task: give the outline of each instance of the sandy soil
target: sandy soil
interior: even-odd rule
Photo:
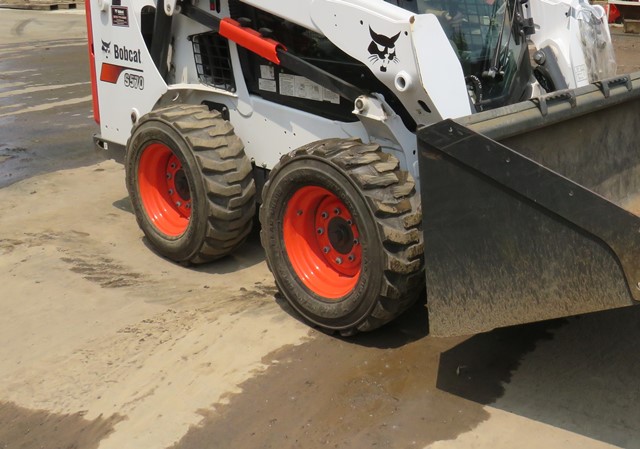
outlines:
[[[635,387],[640,345],[640,308],[505,329],[468,338],[435,339],[428,336],[424,304],[417,304],[407,315],[378,332],[344,340],[324,335],[299,322],[278,296],[256,235],[233,257],[199,268],[183,268],[161,258],[150,249],[137,226],[126,197],[123,166],[111,161],[31,177],[0,189],[0,448],[184,449],[191,448],[301,448],[334,447],[528,448],[551,447],[575,448],[640,447],[640,391]],[[7,164],[47,141],[86,133],[86,144],[69,143],[70,150],[92,154],[89,106],[85,92],[64,92],[78,102],[39,111],[27,110],[39,98],[24,90],[43,85],[40,78],[16,80],[6,72],[0,78],[0,95],[18,87],[24,92],[14,98],[0,97],[1,142],[0,179],[14,170]],[[24,13],[1,11],[0,24],[15,31],[0,48],[4,61],[31,61],[20,46],[27,39],[47,39],[38,33],[50,26],[56,30],[56,46],[76,48],[81,56],[69,56],[62,63],[76,68],[87,61],[77,42],[83,15],[17,16]],[[635,39],[616,37],[627,57],[623,66],[639,68]],[[45,135],[33,140],[22,133],[36,127]],[[43,68],[56,63],[40,57]]]
[[[0,396],[3,400],[33,410],[46,410],[57,415],[74,415],[82,411],[84,420],[118,422],[118,430],[103,447],[167,447],[202,417],[196,412],[222,400],[241,382],[266,367],[262,357],[283,346],[302,343],[309,329],[287,316],[273,299],[274,288],[256,244],[214,267],[191,270],[168,263],[147,249],[136,228],[132,214],[117,207],[124,202],[123,167],[111,161],[94,167],[56,173],[13,185],[2,190],[4,212],[0,218],[0,245],[3,292],[0,307],[0,355],[1,365]],[[78,181],[86,186],[78,191]]]
[[[553,446],[562,442],[564,447],[597,448],[609,446],[580,433],[599,424],[586,422],[572,394],[561,400],[567,421],[533,419],[498,406],[508,391],[517,391],[516,377],[527,372],[521,366],[529,353],[540,354],[540,345],[553,339],[566,320],[506,329],[481,338],[478,344],[467,338],[436,339],[427,337],[425,306],[418,304],[410,313],[382,331],[345,341],[318,333],[298,322],[278,299],[255,235],[242,251],[226,261],[191,270],[165,261],[147,248],[125,198],[122,166],[110,160],[101,164],[35,177],[0,190],[0,282],[4,286],[0,308],[0,447],[37,448],[44,441],[52,447],[107,448],[197,448],[422,447],[447,448],[468,441],[468,447],[528,447]],[[573,384],[576,380],[556,374],[549,381],[559,390],[568,390],[557,378]],[[596,367],[574,356],[569,360],[595,374]],[[538,407],[544,417],[557,407]],[[632,407],[626,423],[638,414],[638,407]],[[587,383],[586,387],[596,396],[599,387]],[[559,347],[561,339],[546,348]],[[575,352],[576,345],[563,348]]]

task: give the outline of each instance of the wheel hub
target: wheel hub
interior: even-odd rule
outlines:
[[[186,201],[190,201],[190,193],[188,181],[185,172],[181,167],[175,174],[175,183],[176,191],[181,198]]]
[[[353,232],[351,228],[351,223],[341,217],[335,217],[329,221],[328,232],[329,242],[334,250],[342,254],[349,254],[354,245],[353,238]]]
[[[355,250],[357,239],[357,229],[348,210],[342,201],[332,193],[323,198],[317,208],[308,211],[308,213],[315,214],[315,219],[317,239],[317,245],[321,248],[324,259],[338,274],[346,276],[355,276],[360,270],[360,252],[359,247]]]
[[[191,205],[191,196],[187,177],[180,161],[174,154],[172,153],[167,162],[166,168],[167,192],[174,207],[181,214],[186,217],[190,217]]]
[[[283,229],[285,247],[292,265],[298,276],[305,285],[315,293],[326,298],[336,299],[346,295],[355,287],[360,274],[362,259],[362,253],[357,225],[346,205],[336,195],[324,188],[313,186],[308,186],[300,189],[292,196],[285,213]]]
[[[147,215],[157,229],[168,236],[178,236],[184,233],[188,226],[191,214],[192,205],[189,182],[180,160],[167,145],[160,143],[152,143],[145,148],[141,155],[138,169],[139,189],[141,200]]]

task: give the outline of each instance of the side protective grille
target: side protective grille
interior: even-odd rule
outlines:
[[[201,83],[217,88],[235,92],[236,88],[233,73],[230,56],[228,40],[213,32],[204,33],[190,36],[193,46],[194,58],[198,76]]]

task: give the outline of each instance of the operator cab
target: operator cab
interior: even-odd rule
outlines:
[[[533,33],[533,22],[523,18],[522,5],[527,1],[515,0],[386,0],[390,3],[419,14],[432,14],[437,17],[462,66],[471,100],[478,111],[495,108],[531,97],[530,82],[533,72],[530,62],[526,37]]]

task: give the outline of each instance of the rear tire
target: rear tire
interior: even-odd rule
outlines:
[[[263,201],[260,211],[262,245],[265,249],[268,265],[280,290],[287,300],[304,318],[326,330],[339,331],[344,335],[376,329],[396,317],[414,302],[422,292],[424,281],[423,244],[420,206],[412,176],[400,170],[397,158],[383,152],[378,145],[366,145],[357,140],[329,139],[310,144],[284,156],[271,172],[263,191]]]
[[[202,263],[228,255],[244,241],[251,230],[255,207],[255,185],[252,175],[252,166],[245,154],[243,144],[235,134],[230,123],[222,119],[219,113],[197,105],[178,105],[152,112],[142,117],[133,130],[127,145],[125,165],[127,186],[137,221],[147,238],[160,254],[174,261],[184,263]]]

